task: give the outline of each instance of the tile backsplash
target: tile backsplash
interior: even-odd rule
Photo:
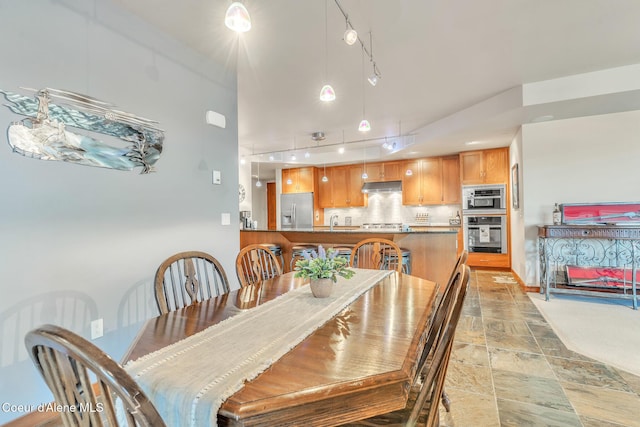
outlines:
[[[416,217],[423,216],[428,214],[431,225],[448,225],[450,217],[456,217],[456,212],[461,211],[461,205],[416,206],[402,206],[402,193],[381,193],[369,194],[368,199],[368,207],[358,208],[324,209],[325,225],[329,225],[329,218],[334,214],[338,215],[338,225],[345,225],[345,218],[350,217],[351,221],[351,225],[358,226],[364,223],[396,223],[413,224],[417,223]]]

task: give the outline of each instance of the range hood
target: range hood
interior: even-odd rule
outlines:
[[[387,181],[385,182],[367,182],[363,184],[361,192],[365,193],[393,192],[402,192],[402,181]]]

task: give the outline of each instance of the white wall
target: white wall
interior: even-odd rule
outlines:
[[[157,313],[151,285],[156,268],[167,256],[182,250],[205,250],[218,258],[235,284],[234,258],[239,246],[238,221],[237,105],[235,65],[217,64],[198,55],[105,0],[99,2],[34,0],[28,2],[0,0],[0,29],[0,89],[23,93],[19,86],[38,88],[52,87],[80,92],[114,104],[119,108],[157,121],[166,134],[162,156],[156,164],[157,172],[149,175],[26,158],[10,151],[4,131],[0,133],[0,266],[3,275],[0,284],[0,403],[29,404],[52,401],[52,397],[24,350],[23,338],[26,331],[43,323],[57,323],[89,337],[89,321],[103,317],[105,336],[93,342],[119,360],[144,320]],[[227,116],[226,130],[204,124],[204,114],[211,109]],[[0,128],[22,118],[0,105]],[[0,411],[0,424],[23,414]],[[212,185],[212,169],[221,171],[223,185]],[[220,222],[222,212],[231,213],[232,225],[223,227]],[[233,45],[228,40],[214,40],[210,43]]]
[[[522,158],[522,132],[520,129],[509,148],[510,159],[509,164],[511,173],[510,178],[511,188],[507,191],[512,191],[513,187],[513,166],[517,164],[518,168],[519,205],[517,209],[513,207],[513,199],[510,208],[510,226],[511,234],[510,238],[511,250],[511,268],[518,276],[522,278],[526,277],[526,260],[524,248],[528,245],[525,240],[524,225],[524,214],[526,207],[526,200],[524,196],[524,188],[522,184],[523,169],[527,167]]]
[[[628,112],[555,121],[524,125],[522,129],[522,178],[524,201],[524,221],[525,243],[523,254],[526,260],[525,274],[520,276],[527,284],[538,285],[537,224],[551,224],[554,203],[627,202],[640,202],[640,169],[637,164],[640,157],[640,111]]]

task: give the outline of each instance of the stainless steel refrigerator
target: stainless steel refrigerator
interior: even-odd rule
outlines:
[[[313,199],[313,193],[298,193],[294,194],[281,194],[281,229],[308,229],[313,228],[313,216],[314,212]]]

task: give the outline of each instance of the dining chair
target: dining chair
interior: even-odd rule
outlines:
[[[82,337],[62,327],[51,325],[44,325],[27,333],[25,343],[31,358],[54,395],[55,402],[65,408],[75,408],[74,411],[65,410],[60,413],[64,425],[68,427],[89,426],[93,427],[120,426],[165,426],[164,422],[154,406],[137,384],[118,363],[96,346]]]
[[[197,301],[202,301],[230,291],[229,283],[225,271],[219,262],[210,254],[198,251],[185,251],[171,256],[161,263],[156,272],[155,279],[155,295],[157,304],[161,314],[187,306]]]
[[[467,265],[461,264],[454,275],[453,281],[448,291],[444,293],[442,303],[438,305],[425,346],[428,350],[424,358],[418,364],[418,372],[410,389],[407,404],[403,409],[375,416],[367,419],[345,424],[343,426],[411,426],[422,425],[431,427],[439,425],[439,404],[442,397],[442,393],[455,333],[468,287],[470,271]]]
[[[260,283],[264,280],[282,275],[282,267],[279,263],[277,258],[273,252],[267,248],[259,244],[252,244],[241,249],[236,258],[236,272],[239,283],[243,287]]]
[[[395,270],[399,272],[403,272],[402,257],[402,252],[398,245],[391,240],[380,238],[369,238],[359,242],[353,247],[350,259],[350,266],[356,268]]]

